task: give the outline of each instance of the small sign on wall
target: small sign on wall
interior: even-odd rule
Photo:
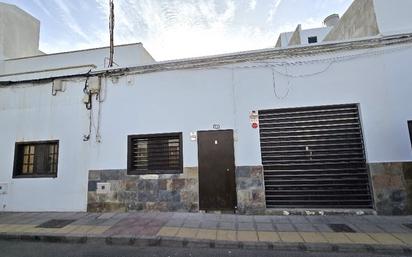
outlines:
[[[251,111],[250,115],[249,116],[250,121],[252,128],[257,129],[259,127],[259,123],[258,112],[256,111]]]
[[[190,132],[190,140],[192,141],[196,141],[197,139],[197,133],[195,132]]]

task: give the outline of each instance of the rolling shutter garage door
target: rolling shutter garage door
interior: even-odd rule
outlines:
[[[261,149],[264,172],[267,208],[372,208],[371,192],[365,158],[361,126],[359,116],[358,108],[356,104],[345,105],[313,107],[267,110],[259,111]]]

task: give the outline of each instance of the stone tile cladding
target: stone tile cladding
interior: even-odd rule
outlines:
[[[89,170],[88,195],[88,212],[114,212],[137,211],[178,211],[195,212],[199,210],[198,174],[197,167],[184,168],[183,174],[167,175],[152,175],[128,176],[126,170]],[[263,168],[260,166],[243,166],[236,168],[236,181],[238,208],[238,213],[245,214],[261,214],[265,213],[265,197],[263,177]],[[105,182],[110,183],[110,192],[107,194],[97,194],[96,190],[98,182]]]
[[[263,168],[262,166],[237,166],[236,169],[236,177],[237,199],[238,212],[242,214],[264,214],[266,208],[264,183]]]
[[[88,212],[116,212],[145,210],[146,211],[176,211],[195,212],[199,211],[198,172],[197,167],[187,167],[182,174],[166,175],[150,175],[128,176],[125,170],[93,170],[89,172],[88,199]],[[401,163],[368,163],[371,176],[375,207],[378,214],[383,215],[401,215],[412,214],[412,162],[405,162]],[[238,214],[264,214],[269,212],[266,208],[263,170],[261,166],[237,166],[236,171],[236,182]],[[107,194],[96,194],[96,187],[98,182],[107,182],[111,184],[111,191]]]
[[[144,211],[181,211],[194,212],[198,211],[198,172],[196,167],[187,167],[182,174],[148,175],[127,175],[126,170],[93,170],[89,171],[88,193],[88,212],[105,212]],[[97,182],[105,182],[110,183],[110,192],[107,194],[96,194]]]
[[[371,176],[376,210],[380,215],[399,215],[412,214],[412,162],[401,162],[397,163],[391,162],[393,163],[370,163],[369,168]]]

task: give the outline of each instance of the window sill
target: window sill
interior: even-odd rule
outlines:
[[[12,179],[17,179],[32,178],[57,178],[57,175],[16,175],[18,176],[13,176]]]
[[[140,170],[128,170],[127,173],[128,176],[133,176],[150,175],[175,175],[182,174],[183,172],[183,170],[176,170],[158,171]]]

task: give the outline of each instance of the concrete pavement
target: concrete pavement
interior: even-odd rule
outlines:
[[[221,214],[183,213],[143,213],[0,213],[0,239],[7,240],[33,240],[83,243],[92,242],[100,242],[105,244],[119,245],[156,246],[219,248],[266,249],[335,252],[365,252],[407,254],[412,253],[412,217],[408,216],[398,217],[370,216],[252,216]]]
[[[206,248],[189,248],[157,247],[140,247],[125,245],[103,245],[94,243],[84,244],[66,244],[38,242],[13,242],[0,240],[0,257],[57,257],[61,256],[68,257],[150,257],[214,257],[298,257],[396,257],[405,257],[408,255],[393,255],[366,253],[338,253],[334,252],[330,253],[291,251],[258,250],[246,249],[228,249]]]

